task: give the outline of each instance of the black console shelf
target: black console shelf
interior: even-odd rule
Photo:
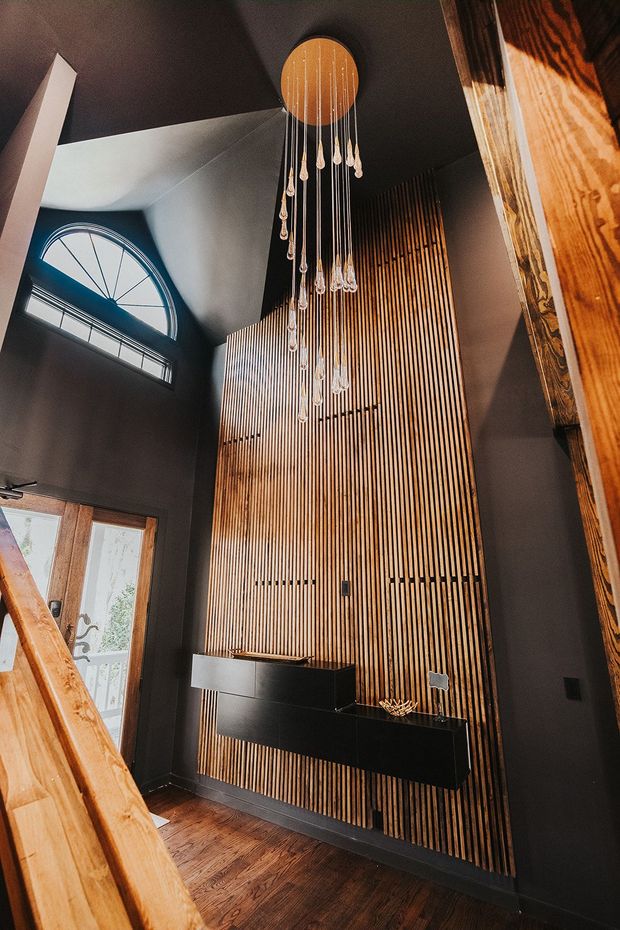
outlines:
[[[414,713],[401,718],[391,716],[380,708],[355,703],[355,666],[313,661],[305,665],[194,654],[191,685],[198,688],[218,691],[217,731],[221,735],[444,788],[456,789],[463,783],[470,770],[467,721],[456,718],[438,719],[430,715]]]

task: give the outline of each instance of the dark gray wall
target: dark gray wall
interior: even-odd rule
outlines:
[[[497,218],[480,159],[474,153],[437,173],[459,329],[482,525],[519,889],[521,894],[615,926],[620,917],[620,854],[617,831],[617,737],[596,609],[570,463],[551,430]],[[581,679],[583,702],[566,700],[563,676]]]
[[[226,354],[226,343],[213,349],[209,381],[206,387],[197,453],[195,490],[192,515],[183,643],[183,654],[176,725],[174,755],[172,772],[193,784],[196,778],[200,704],[201,692],[190,687],[192,654],[204,651],[215,475],[221,402]]]
[[[38,479],[42,490],[68,499],[157,517],[159,521],[152,594],[147,634],[134,775],[139,784],[167,776],[171,769],[195,467],[196,445],[209,353],[200,331],[175,294],[179,320],[179,361],[174,385],[171,389],[25,316],[16,302],[0,357],[0,479]],[[102,217],[90,217],[125,234],[157,262],[157,255],[142,218],[135,214]],[[39,223],[54,223],[49,210]]]

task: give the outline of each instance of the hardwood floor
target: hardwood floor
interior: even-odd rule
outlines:
[[[545,930],[549,925],[509,912],[369,860],[221,805],[173,788],[167,788],[147,796],[148,809],[171,820],[160,831],[208,927],[223,930]]]

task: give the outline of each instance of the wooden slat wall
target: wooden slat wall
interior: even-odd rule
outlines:
[[[389,191],[358,212],[357,249],[358,294],[347,302],[342,322],[350,361],[351,391],[311,409],[308,424],[296,420],[300,378],[298,358],[288,353],[285,303],[260,323],[229,336],[218,457],[206,647],[207,653],[238,647],[351,661],[357,665],[357,700],[375,705],[385,695],[419,699],[422,712],[434,710],[425,677],[429,668],[449,673],[451,684],[445,711],[468,719],[471,731],[472,774],[457,793],[406,782],[217,736],[215,730],[216,694],[204,692],[198,768],[201,773],[362,827],[371,827],[373,808],[383,812],[385,833],[466,860],[502,874],[514,873],[497,711],[482,552],[465,401],[441,217],[432,177],[428,174]],[[330,305],[326,315],[327,355],[329,359],[337,317]],[[316,342],[313,304],[306,323],[312,360]],[[350,597],[341,596],[341,580],[350,581]]]

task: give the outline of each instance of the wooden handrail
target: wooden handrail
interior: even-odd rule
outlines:
[[[0,592],[17,631],[20,643],[76,783],[80,791],[132,926],[141,930],[200,930],[205,926],[152,820],[132,777],[114,744],[74,663],[63,639],[34,581],[3,513],[0,508]]]

